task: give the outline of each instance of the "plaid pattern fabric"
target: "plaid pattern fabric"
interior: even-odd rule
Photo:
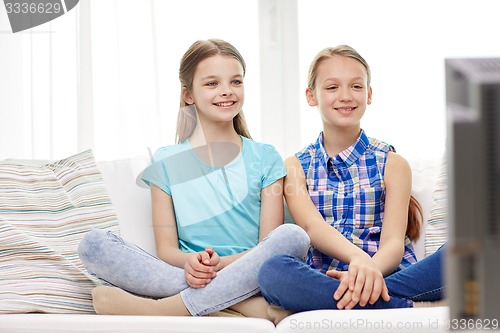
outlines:
[[[352,146],[332,158],[325,151],[322,132],[315,143],[308,146],[296,154],[305,173],[307,186],[310,197],[327,223],[334,227],[349,240],[372,256],[378,251],[384,211],[385,196],[384,173],[388,151],[395,151],[394,147],[383,142],[366,136],[362,129],[360,135]],[[324,254],[315,248],[311,246],[308,257],[308,265],[325,273],[328,269],[347,270],[348,265]],[[403,268],[417,261],[410,239],[406,238],[405,243],[405,253],[398,270]]]

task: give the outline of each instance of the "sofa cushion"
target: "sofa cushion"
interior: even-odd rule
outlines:
[[[91,315],[23,314],[19,315],[7,314],[0,316],[0,332],[5,333],[129,333],[271,333],[276,332],[275,326],[271,321],[259,318],[207,317],[157,316],[139,316],[105,315],[101,316]]]
[[[297,313],[282,320],[276,327],[276,331],[282,333],[313,332],[319,332],[323,333],[330,332],[334,333],[347,332],[446,332],[449,321],[449,309],[445,306],[438,307],[407,308],[389,309],[380,309],[376,310],[372,309],[348,310],[319,310]]]
[[[94,228],[102,228],[118,232],[118,222],[100,172],[96,165],[91,150],[51,163],[35,165],[31,162],[15,160],[5,160],[0,163],[0,313],[24,313],[33,312],[56,313],[93,313],[91,294],[92,287],[101,282],[87,272],[77,255],[77,246],[84,234]]]

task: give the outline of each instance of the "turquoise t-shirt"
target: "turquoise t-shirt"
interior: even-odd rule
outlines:
[[[203,161],[192,147],[187,140],[180,144],[163,147],[157,150],[153,157],[153,162],[143,172],[142,179],[147,185],[154,184],[172,197],[177,226],[179,249],[185,252],[199,252],[210,246],[220,255],[224,256],[239,253],[257,245],[259,237],[261,190],[286,175],[283,159],[272,145],[261,143],[242,137],[242,150],[235,158],[215,167]]]

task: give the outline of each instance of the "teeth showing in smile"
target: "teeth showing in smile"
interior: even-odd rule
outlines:
[[[354,108],[337,108],[338,111],[344,111],[346,112],[354,110]]]
[[[228,102],[215,103],[216,106],[225,107],[227,107],[232,105],[235,103],[232,101]]]

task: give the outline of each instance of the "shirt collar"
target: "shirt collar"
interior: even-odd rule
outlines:
[[[366,135],[363,129],[361,129],[360,134],[354,144],[334,157],[331,157],[326,151],[324,147],[324,139],[323,132],[321,132],[317,140],[316,144],[316,148],[318,153],[318,157],[327,165],[329,160],[333,165],[337,166],[346,165],[344,166],[349,167],[356,162],[369,146],[369,139]]]

